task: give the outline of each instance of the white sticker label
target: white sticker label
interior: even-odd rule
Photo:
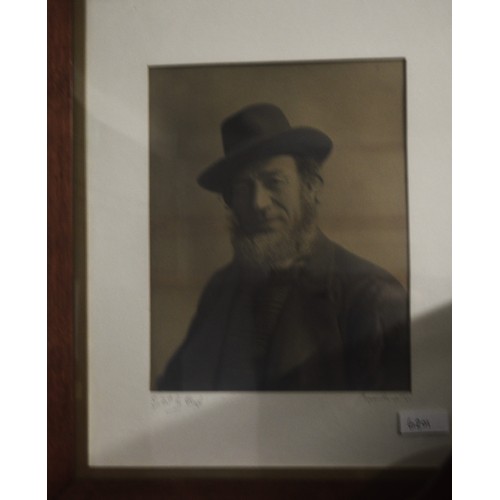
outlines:
[[[432,433],[449,433],[449,421],[448,412],[445,410],[406,410],[398,412],[399,422],[399,430],[401,434]]]

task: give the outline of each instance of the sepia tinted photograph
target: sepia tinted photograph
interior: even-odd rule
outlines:
[[[151,367],[150,390],[159,391],[411,391],[406,123],[405,62],[402,58],[298,63],[149,67]]]

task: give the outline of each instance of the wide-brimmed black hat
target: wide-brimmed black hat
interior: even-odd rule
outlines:
[[[291,127],[282,110],[273,104],[255,104],[244,108],[223,121],[221,127],[223,146],[225,156],[205,169],[198,178],[198,183],[203,187],[211,191],[223,192],[230,181],[237,172],[252,162],[279,155],[291,155],[314,159],[320,164],[326,159],[333,146],[332,142],[329,137],[319,130],[309,127]]]

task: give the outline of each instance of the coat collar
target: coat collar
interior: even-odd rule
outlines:
[[[318,293],[327,290],[330,286],[335,264],[335,258],[336,248],[334,244],[318,229],[310,252],[304,260],[300,270],[300,277],[301,283],[310,293]]]

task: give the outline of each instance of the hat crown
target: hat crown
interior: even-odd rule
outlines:
[[[291,127],[286,117],[280,108],[272,104],[258,103],[246,107],[230,116],[222,122],[221,128],[224,156],[204,170],[198,177],[198,183],[206,189],[216,192],[223,193],[235,174],[250,163],[274,156],[285,155],[297,156],[314,159],[320,166],[331,151],[333,145],[331,140],[326,134],[314,128],[301,126],[297,127]]]
[[[221,126],[223,146],[225,154],[244,146],[250,143],[285,131],[290,130],[290,124],[279,107],[269,104],[257,104],[246,108],[231,116],[224,121]]]

